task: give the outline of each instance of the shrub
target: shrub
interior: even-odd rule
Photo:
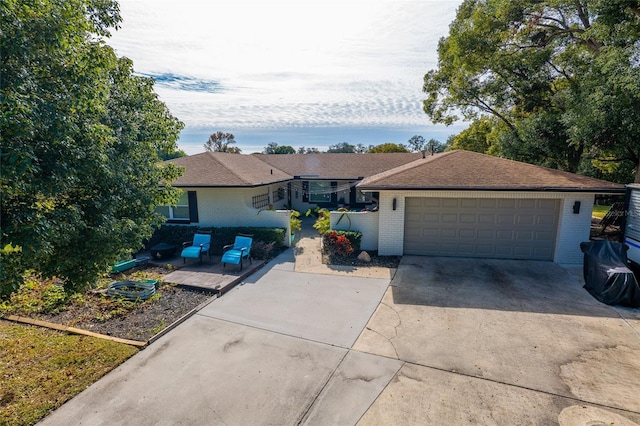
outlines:
[[[345,236],[349,241],[355,252],[359,252],[361,245],[362,233],[358,231],[352,231],[336,230],[335,232],[340,236]]]
[[[18,313],[37,313],[54,314],[64,310],[69,298],[62,285],[61,285],[53,279],[44,279],[36,275],[26,277],[25,282],[9,299],[4,301],[0,307],[0,315],[5,314]]]
[[[290,227],[292,235],[296,231],[301,231],[302,227],[301,226],[302,222],[299,218],[300,214],[301,213],[295,210],[291,210],[290,215]]]
[[[275,246],[275,242],[266,243],[262,241],[254,241],[251,250],[251,258],[265,260],[270,258]]]
[[[243,234],[252,235],[254,243],[261,241],[266,243],[270,242],[274,242],[274,250],[280,250],[284,245],[286,230],[285,228],[271,228],[249,227],[230,227],[226,228],[214,228],[212,243],[212,253],[221,255],[223,246],[233,244],[237,234]],[[253,256],[253,247],[252,249],[252,258]]]
[[[337,255],[345,257],[349,256],[355,251],[349,239],[345,235],[341,235],[336,231],[332,231],[327,233],[323,237],[324,247],[328,254],[333,255]]]
[[[154,245],[163,242],[176,245],[180,247],[182,243],[193,239],[193,235],[197,232],[212,232],[212,254],[222,254],[222,248],[226,245],[233,244],[237,234],[247,234],[253,236],[254,244],[258,241],[269,242],[274,242],[274,250],[280,250],[284,245],[286,229],[282,228],[248,227],[235,227],[203,228],[187,225],[163,225],[157,230],[145,245],[147,250]]]
[[[307,213],[307,217],[308,216],[313,213],[317,218],[313,226],[317,231],[321,235],[323,235],[330,231],[330,212],[325,208],[319,209],[317,208],[312,211],[310,209]]]

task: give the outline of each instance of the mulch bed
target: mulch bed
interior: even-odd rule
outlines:
[[[68,302],[62,311],[54,314],[48,313],[30,313],[12,312],[16,315],[77,328],[97,333],[120,338],[145,342],[200,305],[214,297],[213,293],[184,288],[171,284],[162,284],[162,276],[172,272],[168,268],[150,266],[146,268],[135,268],[151,278],[160,280],[160,284],[156,291],[156,295],[145,301],[126,302],[106,295],[106,288],[86,290],[81,297]],[[126,273],[120,274],[110,277],[116,281],[131,279],[137,279],[131,276],[133,270]]]
[[[371,258],[371,262],[365,262],[360,260],[355,256],[346,257],[337,255],[331,255],[323,254],[323,263],[327,264],[347,266],[370,267],[375,266],[391,268],[397,268],[399,264],[401,257],[397,256],[379,256],[376,251],[368,251],[368,253]]]
[[[200,292],[171,285],[161,285],[156,292],[160,297],[140,303],[133,309],[124,313],[111,316],[100,303],[91,303],[91,298],[104,297],[100,295],[87,296],[89,303],[79,304],[73,304],[66,310],[57,314],[40,314],[32,317],[42,320],[59,324],[67,325],[93,332],[126,339],[141,341],[146,341],[189,312],[212,297],[211,293]]]

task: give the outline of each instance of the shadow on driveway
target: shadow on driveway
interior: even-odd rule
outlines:
[[[632,316],[639,310],[621,308],[614,309],[597,301],[583,287],[583,283],[580,278],[570,274],[562,267],[552,262],[509,260],[405,256],[402,260],[401,266],[391,284],[394,303],[400,305],[420,305],[436,307],[493,310],[536,313],[619,318],[619,311],[623,311]]]

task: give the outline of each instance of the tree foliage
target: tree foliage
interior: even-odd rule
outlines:
[[[274,142],[270,142],[264,150],[265,155],[266,154],[295,154],[296,150],[291,146],[284,145],[278,145],[278,144]]]
[[[131,60],[119,59],[103,40],[120,20],[117,4],[111,0],[19,1],[9,0],[0,4],[0,91],[2,106],[0,125],[1,193],[1,247],[0,291],[4,297],[17,288],[26,269],[34,269],[46,276],[63,278],[67,289],[79,289],[91,282],[110,265],[139,249],[163,218],[154,212],[156,205],[176,202],[177,190],[160,184],[174,180],[181,173],[177,168],[159,163],[158,152],[176,152],[176,143],[182,124],[172,116],[153,91],[153,80],[134,75]]]
[[[304,147],[299,147],[297,151],[298,154],[316,154],[321,152],[317,149],[318,148],[312,147],[307,148],[303,146]]]
[[[366,152],[370,153],[388,153],[409,152],[405,146],[401,144],[389,143],[383,143],[385,144],[378,145],[373,147]]]
[[[414,135],[408,140],[407,144],[410,150],[414,152],[418,152],[423,151],[425,146],[426,146],[426,141],[423,136],[418,135]]]
[[[353,145],[347,142],[343,142],[335,145],[330,145],[328,151],[327,149],[327,153],[355,153],[357,148]]]
[[[233,134],[219,131],[212,134],[204,145],[205,150],[211,152],[222,152],[235,153],[239,153],[242,151],[237,147],[232,145],[236,143],[235,138]]]
[[[640,37],[640,2],[636,0],[466,0],[460,7],[447,37],[439,41],[439,67],[425,74],[423,89],[428,95],[423,108],[434,123],[450,124],[461,118],[467,120],[485,120],[472,131],[479,130],[488,123],[488,116],[499,129],[484,133],[490,138],[486,143],[508,157],[571,171],[588,171],[599,164],[616,163],[620,169],[636,169],[636,180],[640,180],[640,145],[637,141],[640,134],[640,74],[638,48]]]

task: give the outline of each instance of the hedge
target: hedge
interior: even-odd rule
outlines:
[[[161,242],[175,245],[179,247],[185,242],[193,240],[193,235],[197,232],[207,232],[212,234],[212,254],[222,254],[222,248],[226,245],[233,244],[237,234],[246,234],[253,235],[253,241],[262,241],[266,243],[275,242],[274,249],[280,250],[284,245],[284,238],[287,230],[283,228],[247,227],[202,227],[187,225],[162,225],[145,244],[145,249],[148,250],[153,246]]]

